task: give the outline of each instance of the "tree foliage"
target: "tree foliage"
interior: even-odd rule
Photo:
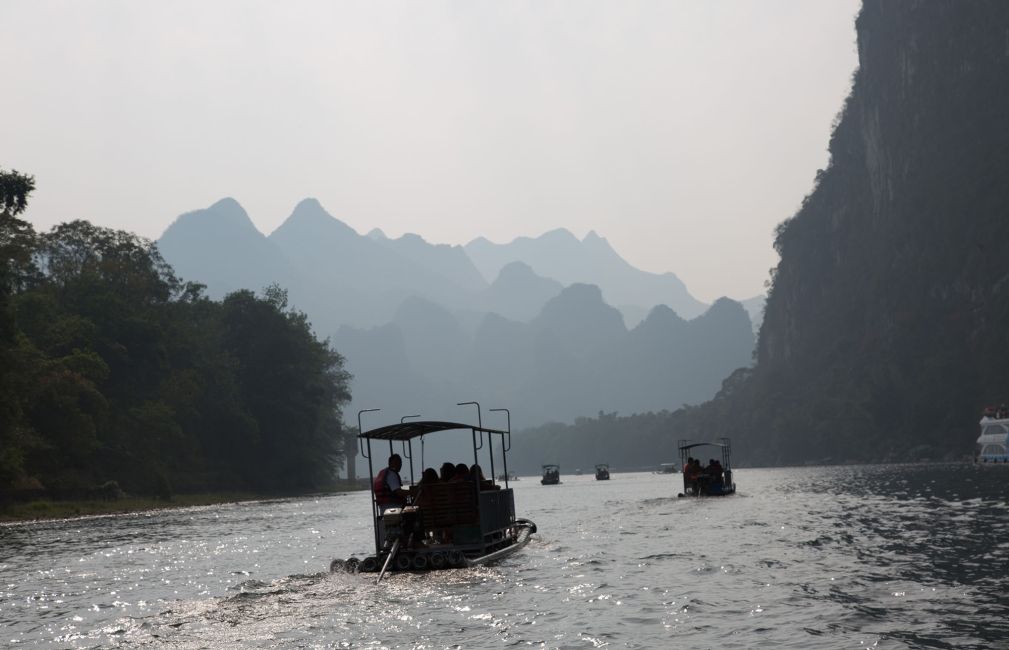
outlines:
[[[19,339],[12,304],[12,294],[30,270],[31,244],[34,234],[29,224],[17,217],[27,206],[28,197],[34,188],[34,178],[16,172],[0,170],[0,482],[7,481],[18,475],[22,466],[25,447],[31,443],[31,434],[23,427],[23,402],[21,398],[30,356]]]
[[[27,486],[55,497],[86,496],[111,480],[131,493],[166,496],[175,491],[240,490],[283,492],[318,489],[331,483],[341,463],[341,407],[349,400],[348,379],[342,357],[313,334],[305,315],[289,308],[283,288],[269,286],[263,296],[241,290],[216,303],[204,297],[200,285],[180,281],[152,243],[130,233],[98,227],[84,221],[66,222],[39,236],[22,225],[10,225],[32,186],[31,177],[19,177],[2,181],[5,231],[4,333],[0,346],[3,363],[0,373],[0,494],[14,495]]]

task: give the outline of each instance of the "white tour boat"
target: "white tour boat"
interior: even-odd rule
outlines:
[[[1009,463],[1009,417],[998,417],[998,415],[1005,415],[1004,411],[993,416],[986,413],[980,420],[980,434],[976,441],[975,456],[975,463]]]

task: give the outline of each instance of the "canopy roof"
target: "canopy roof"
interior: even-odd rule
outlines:
[[[691,449],[697,447],[708,446],[712,446],[722,448],[726,448],[730,446],[725,444],[720,443],[706,442],[701,442],[699,443],[695,443],[684,445],[679,447],[680,450],[686,450]]]
[[[555,464],[546,464],[542,465],[543,470],[544,469],[555,468],[559,469],[559,465]]]
[[[437,432],[447,430],[470,429],[474,431],[495,434],[506,434],[507,432],[500,430],[480,427],[475,425],[454,422],[440,421],[407,421],[373,429],[360,434],[358,438],[402,441]]]

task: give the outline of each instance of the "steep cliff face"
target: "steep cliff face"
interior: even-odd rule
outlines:
[[[758,344],[758,363],[750,378],[705,411],[722,428],[732,427],[749,432],[745,447],[754,462],[783,462],[953,457],[969,453],[981,404],[1009,400],[1009,157],[1009,2],[902,1],[866,0],[857,20],[859,70],[830,142],[831,162],[795,216],[780,226],[775,246],[782,257],[774,276]]]

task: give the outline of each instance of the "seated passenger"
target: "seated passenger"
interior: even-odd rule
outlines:
[[[439,482],[439,477],[437,471],[434,469],[429,467],[423,471],[421,479],[419,483],[420,485],[424,485]]]
[[[485,478],[483,474],[482,469],[478,464],[475,464],[470,467],[469,473],[470,479],[476,483],[480,490],[487,490],[500,489],[500,487]]]
[[[694,493],[696,488],[697,472],[694,459],[690,457],[684,466],[683,471],[684,481],[688,492]]]
[[[721,486],[723,483],[723,469],[720,463],[717,459],[710,459],[708,469],[708,473],[711,484]]]
[[[455,465],[449,462],[444,462],[441,467],[441,472],[440,481],[446,482],[452,480],[454,476],[456,469]]]
[[[403,488],[399,473],[402,466],[402,459],[397,453],[389,457],[388,467],[381,470],[374,480],[373,487],[376,502],[382,513],[391,508],[400,508],[406,505],[407,492]]]
[[[699,459],[693,459],[690,470],[690,475],[692,479],[692,490],[695,495],[701,493],[703,489],[705,481],[705,474]]]
[[[469,469],[464,463],[460,463],[455,466],[455,472],[452,480],[457,481],[464,481],[469,480]]]

